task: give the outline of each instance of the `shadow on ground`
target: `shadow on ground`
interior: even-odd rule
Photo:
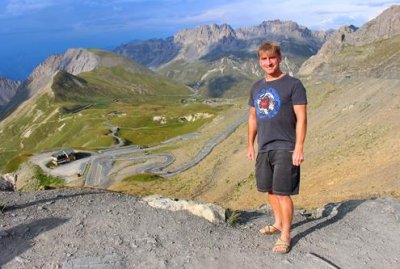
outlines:
[[[33,243],[32,240],[40,234],[51,230],[63,224],[68,221],[68,219],[58,218],[47,218],[43,219],[37,220],[27,224],[22,224],[4,231],[8,236],[3,237],[0,243],[0,266],[4,265],[27,250],[32,247]]]
[[[78,160],[86,158],[91,156],[91,154],[87,152],[76,152],[75,154],[76,160]]]
[[[25,208],[28,207],[46,203],[50,202],[54,202],[58,200],[71,198],[80,196],[98,194],[103,194],[106,192],[104,191],[100,191],[96,192],[89,192],[79,193],[64,195],[58,195],[54,197],[32,201],[24,204],[16,205],[6,205],[6,207],[4,211],[8,211],[7,212]]]
[[[304,238],[310,234],[316,231],[324,228],[328,226],[337,222],[345,217],[349,213],[356,209],[356,208],[367,200],[350,200],[340,204],[340,205],[336,207],[332,205],[330,206],[326,206],[321,218],[315,219],[306,219],[302,221],[296,223],[292,225],[292,230],[300,226],[310,222],[319,221],[324,220],[309,228],[304,231],[297,234],[292,238],[292,246],[296,246],[297,242]]]

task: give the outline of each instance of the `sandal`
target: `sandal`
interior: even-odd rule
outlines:
[[[278,239],[274,246],[273,251],[275,253],[280,254],[284,254],[288,253],[291,249],[291,244],[290,240],[288,241],[283,240],[280,238],[278,238]],[[276,251],[276,248],[279,248],[280,250],[281,251]]]
[[[263,235],[267,235],[280,233],[281,231],[274,226],[273,225],[269,225],[259,230],[259,232]]]

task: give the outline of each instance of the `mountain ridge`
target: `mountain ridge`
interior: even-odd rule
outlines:
[[[0,111],[0,116],[3,119],[12,113],[18,106],[38,93],[51,81],[56,72],[63,71],[72,75],[76,75],[93,72],[96,70],[105,70],[109,68],[118,68],[118,66],[122,66],[129,73],[135,74],[139,76],[153,76],[161,81],[168,81],[147,68],[146,67],[136,63],[132,60],[119,55],[114,54],[111,52],[94,49],[70,48],[65,53],[50,56],[35,68],[26,80],[20,84],[13,97],[6,103]],[[144,79],[148,81],[152,79]],[[172,85],[169,81],[168,83]]]
[[[362,48],[362,46],[388,39],[400,34],[400,5],[393,5],[393,6],[384,11],[375,18],[366,23],[359,28],[352,26],[343,26],[333,33],[331,37],[325,42],[317,54],[311,57],[303,63],[299,70],[299,75],[309,75],[319,67],[322,67],[326,62],[330,62],[332,57],[339,52],[349,46]]]
[[[324,42],[330,36],[331,32],[312,31],[291,21],[273,20],[275,21],[265,21],[258,25],[253,27],[234,29],[228,24],[216,24],[204,25],[179,31],[173,36],[163,39],[153,39],[126,43],[114,49],[115,52],[130,58],[151,68],[169,78],[185,84],[197,90],[203,95],[210,97],[228,97],[241,96],[245,94],[242,89],[251,87],[251,82],[260,77],[262,73],[258,67],[258,61],[256,55],[256,49],[263,40],[274,40],[281,43],[284,60],[282,67],[285,71],[292,75],[296,73],[301,64],[310,56],[316,53]],[[229,67],[224,62],[230,62]]]
[[[290,37],[304,40],[309,39],[314,53],[318,50],[314,48],[319,48],[329,35],[330,31],[325,32],[321,31],[312,31],[305,27],[291,21],[285,21],[276,20],[272,21],[264,21],[259,25],[252,27],[233,29],[230,25],[226,24],[217,25],[217,24],[204,25],[178,31],[176,34],[165,39],[152,39],[141,41],[134,41],[121,45],[113,50],[118,53],[134,59],[140,63],[156,68],[174,60],[197,60],[209,53],[215,48],[212,46],[224,46],[223,50],[228,51],[234,51],[241,50],[248,51],[255,50],[261,40],[274,39],[279,42]],[[144,60],[146,51],[152,53],[152,51],[148,51],[142,50],[142,54],[136,53],[143,47],[152,45],[162,44],[157,52],[162,53],[162,48],[174,48],[175,56],[166,57],[167,61],[155,64]],[[168,43],[170,47],[166,46]],[[143,58],[139,57],[141,54]]]

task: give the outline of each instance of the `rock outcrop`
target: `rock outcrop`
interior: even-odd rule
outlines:
[[[14,189],[15,189],[13,184],[7,180],[2,176],[0,176],[0,191],[14,191]]]
[[[46,60],[36,67],[25,81],[21,83],[10,100],[4,106],[0,111],[0,119],[7,117],[8,115],[12,113],[13,109],[17,108],[20,104],[34,96],[41,91],[51,82],[54,75],[60,70],[65,71],[71,74],[75,75],[83,72],[87,72],[92,70],[99,64],[98,57],[93,53],[85,49],[76,49],[72,48],[67,50],[64,54],[49,56]]]
[[[67,50],[64,54],[58,55],[54,55],[50,56],[42,63],[34,69],[30,75],[25,83],[30,92],[30,96],[34,95],[37,92],[43,88],[51,79],[54,74],[59,70],[65,71],[71,74],[76,75],[83,72],[87,72],[93,70],[98,64],[98,59],[96,55],[85,49],[76,49],[72,48]]]
[[[394,5],[387,9],[375,18],[366,23],[356,31],[347,37],[345,41],[352,45],[360,46],[366,44],[371,43],[378,40],[390,38],[396,35],[400,34],[400,5]]]
[[[317,55],[311,57],[305,62],[304,62],[299,71],[299,75],[309,75],[319,66],[330,61],[330,58],[347,46],[362,46],[377,41],[390,38],[400,34],[400,5],[394,5],[375,18],[358,28],[354,26],[343,26],[335,32],[331,36],[320,49]]]
[[[21,84],[21,82],[19,81],[11,80],[6,78],[0,77],[0,108],[8,104],[11,99],[13,98],[16,93],[18,88]]]
[[[185,210],[197,216],[204,218],[210,222],[216,224],[225,223],[225,210],[221,207],[214,204],[208,203],[197,203],[193,201],[181,200],[174,200],[164,197],[157,195],[148,196],[143,198],[143,200],[153,207],[156,208],[164,209],[172,211],[176,211]]]

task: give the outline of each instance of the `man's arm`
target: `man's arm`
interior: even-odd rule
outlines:
[[[296,124],[296,142],[294,151],[292,156],[293,164],[293,165],[298,166],[304,161],[304,154],[303,149],[307,128],[307,109],[306,105],[295,105],[293,106],[297,121]]]
[[[255,155],[254,144],[255,138],[257,134],[256,115],[256,111],[255,107],[250,107],[249,113],[248,126],[248,143],[247,158],[250,160],[255,160]]]

